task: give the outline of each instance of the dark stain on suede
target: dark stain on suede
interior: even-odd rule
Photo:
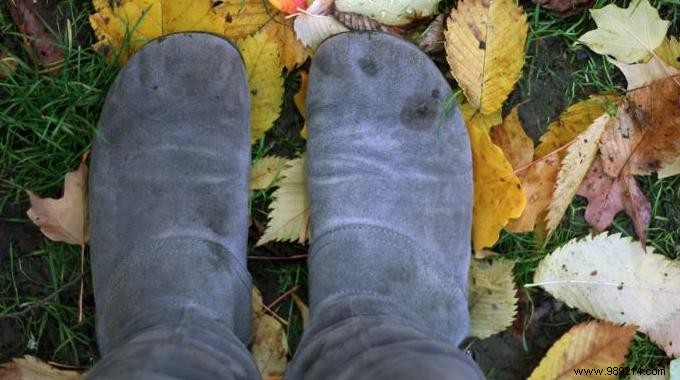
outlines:
[[[364,57],[358,60],[358,64],[362,71],[367,75],[371,77],[375,77],[378,73],[380,70],[376,62],[369,58]]]
[[[436,116],[436,113],[432,105],[430,104],[431,96],[425,96],[422,94],[414,94],[407,99],[406,104],[403,108],[400,114],[400,121],[406,128],[414,130],[425,130],[432,126]]]

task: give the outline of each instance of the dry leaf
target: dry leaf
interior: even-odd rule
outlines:
[[[503,122],[501,110],[487,114],[481,113],[476,107],[469,103],[461,103],[459,108],[467,124],[474,124],[478,128],[480,128],[488,132],[495,126],[499,125]]]
[[[277,319],[264,313],[264,306],[261,294],[257,288],[253,287],[252,292],[252,306],[253,310],[252,325],[252,334],[253,338],[252,342],[251,351],[254,361],[264,380],[278,379],[283,377],[287,366],[287,355],[289,350],[284,327]]]
[[[651,216],[651,204],[639,187],[635,178],[629,175],[623,175],[616,177],[611,177],[604,173],[602,159],[598,158],[594,162],[579,189],[578,194],[588,199],[588,205],[585,212],[585,220],[598,231],[603,231],[611,225],[616,214],[624,209],[634,222],[635,231],[644,247],[646,243],[645,230]]]
[[[501,124],[491,129],[490,137],[494,144],[500,147],[503,151],[507,159],[515,170],[531,162],[533,158],[533,149],[534,147],[532,139],[526,135],[519,118],[518,111],[518,106],[515,106]]]
[[[404,0],[378,1],[335,0],[335,6],[341,12],[354,13],[370,17],[382,24],[389,25],[405,25],[410,23],[415,19],[433,15],[437,12],[438,0]]]
[[[676,39],[677,38],[672,36],[665,39],[659,47],[655,50],[655,54],[663,61],[668,65],[672,66],[676,69],[680,69],[680,40]]]
[[[284,90],[283,85],[284,79],[281,75],[278,46],[277,42],[269,39],[265,31],[261,31],[238,42],[246,67],[251,103],[251,139],[253,143],[260,139],[278,118],[283,100]]]
[[[37,10],[33,0],[13,0],[8,2],[12,18],[20,33],[24,35],[23,42],[27,50],[32,61],[44,71],[52,75],[57,75],[60,71],[64,56],[62,51],[54,35],[48,32],[44,22]]]
[[[326,15],[332,2],[328,0],[315,0],[306,12],[301,13],[296,16],[294,23],[294,29],[298,39],[306,46],[316,50],[323,41],[333,35],[349,31],[349,29],[334,17]]]
[[[558,299],[597,318],[633,326],[639,326],[639,330],[646,333],[670,355],[675,356],[680,355],[680,296],[680,263],[655,253],[652,247],[647,247],[646,253],[641,244],[619,234],[609,235],[601,234],[581,240],[572,240],[545,258],[539,265],[534,277],[535,285],[540,285]]]
[[[519,233],[533,231],[536,226],[536,221],[544,219],[546,209],[550,203],[562,159],[566,152],[561,149],[571,142],[600,116],[604,113],[607,102],[611,102],[614,98],[600,97],[594,97],[570,106],[560,116],[558,120],[550,124],[547,131],[540,139],[541,143],[537,146],[534,152],[534,162],[525,170],[519,173],[520,180],[527,199],[527,205],[520,217],[509,222],[506,228],[511,231]]]
[[[64,370],[57,368],[34,357],[28,355],[21,358],[15,358],[8,362],[0,365],[0,379],[5,380],[78,380],[85,377],[79,371],[71,370]]]
[[[294,302],[300,313],[302,321],[303,327],[303,329],[307,327],[309,325],[310,315],[309,307],[307,306],[297,294],[293,293],[292,296]]]
[[[274,17],[271,21],[267,23],[263,29],[267,34],[271,41],[277,41],[281,66],[287,68],[290,73],[297,65],[301,65],[310,57],[311,49],[305,47],[296,37],[293,27],[293,20],[287,18],[281,13]]]
[[[557,13],[558,16],[563,17],[568,17],[576,14],[582,11],[591,7],[595,2],[595,0],[532,0],[533,3],[539,4],[544,8],[551,10]]]
[[[578,379],[587,378],[585,375],[577,375],[573,370],[588,369],[601,369],[604,375],[595,377],[599,379],[618,379],[617,375],[607,375],[607,368],[622,367],[635,331],[634,327],[617,326],[608,322],[590,321],[575,325],[551,347],[529,378],[531,380]]]
[[[507,223],[509,219],[518,217],[527,203],[519,180],[513,171],[512,165],[508,162],[502,150],[492,142],[486,125],[487,121],[485,117],[477,118],[477,114],[473,114],[470,119],[463,112],[470,139],[473,164],[474,194],[472,238],[474,251],[493,246],[498,239],[501,230]],[[462,112],[464,107],[460,107]]]
[[[251,172],[250,189],[255,190],[266,189],[276,184],[280,178],[282,170],[287,166],[289,160],[282,157],[276,156],[265,156],[253,164]]]
[[[445,48],[445,32],[446,14],[441,13],[428,26],[424,32],[419,36],[418,43],[419,47],[425,52],[430,53],[441,51]]]
[[[335,8],[334,9],[333,16],[344,25],[351,30],[358,30],[379,31],[396,34],[400,34],[404,31],[398,27],[384,25],[370,17],[356,13],[342,12]]]
[[[0,47],[0,80],[9,77],[16,69],[19,63],[18,59],[11,55],[7,49]]]
[[[525,15],[521,7],[516,6],[512,0],[461,0],[452,12],[447,24],[446,41],[447,60],[451,68],[451,72],[463,90],[469,102],[486,114],[498,111],[520,77],[524,59],[524,47],[528,28]]]
[[[662,179],[680,174],[680,157],[678,157],[674,162],[667,166],[658,171],[658,177]]]
[[[626,78],[628,91],[646,86],[657,80],[671,76],[680,74],[680,71],[668,65],[664,61],[654,56],[648,63],[628,64],[608,58],[609,62],[613,64],[619,68]]]
[[[90,22],[99,41],[94,47],[99,51],[113,52],[122,47],[126,47],[118,57],[121,63],[126,61],[129,56],[147,42],[161,36],[178,32],[208,32],[231,38],[235,40],[243,38],[261,29],[271,18],[270,13],[262,0],[223,0],[216,8],[211,0],[92,0],[97,13],[90,15]]]
[[[306,185],[305,164],[305,157],[289,160],[289,166],[282,171],[282,177],[279,183],[279,187],[273,194],[274,200],[270,207],[269,220],[266,230],[257,243],[257,247],[271,241],[296,241],[303,245],[308,240],[309,234],[309,198]]]
[[[616,59],[625,63],[635,63],[645,58],[663,42],[670,23],[660,19],[658,12],[647,0],[631,1],[628,8],[622,9],[612,3],[600,9],[589,10],[598,28],[588,32],[579,38],[578,42],[586,45],[591,49],[599,54],[612,56]]]
[[[598,150],[598,143],[602,134],[611,118],[606,112],[593,122],[591,126],[578,137],[574,144],[568,148],[567,154],[563,160],[546,218],[546,228],[549,234],[555,230],[576,193],[591,164],[595,158]]]
[[[509,260],[497,259],[490,263],[474,260],[471,263],[469,279],[469,297],[468,301],[470,313],[470,335],[478,338],[483,339],[504,330],[512,324],[517,310],[517,298],[512,274],[514,262]]]
[[[78,169],[65,175],[64,184],[64,192],[62,198],[57,199],[47,198],[41,198],[29,191],[27,192],[30,199],[31,207],[27,212],[28,217],[40,228],[42,233],[51,240],[76,245],[84,245],[89,239],[89,235],[87,219],[87,190],[88,168],[83,161]]]

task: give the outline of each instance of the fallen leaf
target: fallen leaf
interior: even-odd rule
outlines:
[[[259,30],[270,20],[271,16],[265,2],[261,0],[223,0],[214,8],[212,0],[118,0],[114,1],[104,0],[92,0],[96,13],[90,15],[90,23],[99,41],[95,45],[95,50],[115,54],[119,49],[124,48],[117,57],[120,63],[124,63],[129,56],[150,40],[165,35],[178,32],[209,32],[236,40],[244,38]]]
[[[403,29],[397,26],[390,26],[382,24],[373,18],[356,13],[342,12],[335,7],[332,16],[334,17],[345,26],[351,30],[380,31],[399,35],[403,33]]]
[[[260,139],[273,125],[279,116],[284,94],[284,79],[281,75],[278,46],[277,42],[268,38],[265,31],[261,31],[237,42],[242,54],[246,69],[251,101],[251,139],[253,143]]]
[[[651,217],[651,204],[639,187],[635,178],[629,175],[623,175],[616,177],[609,176],[604,172],[602,159],[598,158],[594,162],[579,189],[578,194],[588,199],[588,205],[585,212],[585,220],[598,231],[603,231],[611,225],[616,214],[624,209],[633,221],[635,230],[644,247],[646,243],[645,230]]]
[[[57,368],[32,356],[27,356],[20,358],[14,358],[10,361],[6,363],[0,364],[0,379],[7,380],[76,380],[83,379],[84,375],[80,372],[75,370],[65,370]]]
[[[673,163],[661,169],[658,173],[658,177],[661,179],[673,176],[678,175],[680,174],[680,157],[678,157]]]
[[[573,327],[556,342],[549,350],[528,379],[533,380],[572,379],[586,378],[586,375],[577,375],[574,370],[587,369],[599,369],[604,373],[595,377],[599,379],[617,379],[618,375],[607,375],[609,369],[622,366],[626,358],[631,341],[635,332],[635,327],[617,326],[608,322],[591,321],[581,323]]]
[[[470,313],[470,335],[482,339],[502,331],[512,325],[517,309],[517,300],[513,277],[514,262],[510,260],[497,259],[489,263],[483,261],[471,260],[469,279],[469,292],[468,305]]]
[[[271,241],[296,241],[302,245],[309,239],[309,198],[306,185],[305,164],[305,157],[289,160],[289,166],[282,171],[278,189],[272,195],[274,200],[270,206],[269,220],[266,230],[256,245],[260,246]]]
[[[559,170],[562,159],[566,153],[563,148],[569,144],[599,117],[604,113],[608,104],[614,101],[613,97],[593,97],[570,106],[560,115],[559,119],[549,125],[547,131],[540,139],[540,143],[534,151],[534,161],[528,168],[518,173],[527,201],[527,205],[519,218],[511,220],[505,228],[518,233],[533,231],[537,228],[541,229],[547,208],[551,201]],[[541,228],[537,227],[537,220],[541,221]]]
[[[606,112],[592,123],[577,139],[567,150],[567,154],[563,160],[557,179],[551,202],[548,208],[548,213],[546,217],[546,228],[549,235],[556,229],[564,214],[577,192],[580,184],[587,173],[598,151],[598,143],[600,138],[611,118]]]
[[[76,245],[85,245],[89,239],[89,235],[87,219],[87,190],[88,168],[83,161],[78,169],[65,175],[64,184],[64,192],[62,198],[56,199],[39,197],[35,194],[27,190],[31,206],[27,213],[32,222],[38,226],[43,234],[51,240]]]
[[[471,119],[467,118],[463,112],[470,140],[473,164],[474,193],[472,237],[474,251],[493,246],[498,239],[500,232],[510,219],[519,217],[526,204],[526,200],[519,180],[514,173],[512,166],[506,158],[502,150],[492,142],[486,125],[486,117],[478,118],[474,113]]]
[[[315,0],[306,12],[301,13],[296,16],[294,23],[294,29],[298,39],[306,46],[316,50],[323,41],[333,35],[349,31],[349,29],[334,17],[326,14],[332,5],[332,0]]]
[[[625,141],[629,146],[624,150],[631,152],[623,169],[633,175],[649,175],[673,163],[680,154],[680,103],[680,84],[675,82],[680,80],[680,75],[659,80],[648,86],[632,91],[627,94],[630,105],[629,111],[635,121],[629,126],[622,126],[612,131],[613,136],[603,136],[601,150],[605,159],[605,170],[611,175],[615,175],[614,171],[608,162],[615,149],[624,149],[621,144],[614,145],[614,140]],[[631,134],[626,138],[625,133]]]
[[[451,72],[464,92],[469,102],[485,114],[491,113],[499,110],[520,77],[524,61],[524,47],[528,28],[525,12],[511,0],[461,0],[451,14],[447,24],[446,41],[447,60],[451,68]]]
[[[293,19],[287,19],[282,13],[278,13],[271,21],[267,23],[263,29],[267,34],[271,41],[277,41],[281,66],[287,68],[290,73],[296,66],[304,63],[311,56],[311,49],[307,48],[297,39],[293,26]]]
[[[297,12],[301,10],[305,10],[307,7],[307,0],[269,0],[269,3],[273,5],[277,9],[287,14],[292,14]]]
[[[382,24],[389,25],[405,25],[410,23],[416,19],[433,15],[437,13],[438,0],[392,0],[388,2],[384,1],[366,1],[344,0],[335,0],[335,6],[339,11],[349,13],[354,13],[370,17]]]
[[[541,286],[556,298],[597,318],[606,320],[619,324],[638,326],[640,331],[646,333],[671,356],[680,355],[680,296],[680,263],[655,253],[653,248],[648,246],[645,250],[639,243],[619,234],[609,235],[601,234],[587,237],[582,240],[573,239],[541,261],[534,276],[534,285]]]
[[[518,106],[515,106],[501,124],[492,128],[490,134],[491,139],[493,143],[501,148],[509,162],[515,170],[531,162],[533,158],[533,142],[530,137],[526,135],[519,118],[518,111]]]
[[[631,1],[629,7],[625,9],[619,7],[614,4],[610,4],[602,8],[590,10],[591,15],[597,25],[597,29],[588,32],[579,38],[578,42],[586,45],[598,54],[613,56],[616,59],[625,63],[635,63],[645,58],[661,44],[665,38],[670,22],[660,19],[658,12],[647,0]]]
[[[265,156],[253,164],[251,172],[250,189],[255,190],[266,189],[276,184],[276,182],[280,179],[282,170],[287,166],[288,160],[282,157],[276,156]]]
[[[252,334],[253,338],[252,342],[251,351],[254,361],[264,380],[282,379],[287,366],[287,355],[289,350],[284,326],[276,318],[264,313],[264,306],[261,294],[257,288],[253,287],[252,292],[252,306],[253,310],[252,325]]]
[[[15,71],[17,66],[19,62],[17,58],[11,55],[8,50],[4,48],[0,48],[0,80],[8,77]]]
[[[646,86],[657,80],[671,76],[680,74],[680,71],[669,65],[657,57],[653,57],[648,63],[628,64],[608,58],[609,62],[613,64],[619,68],[626,78],[628,91]]]
[[[466,124],[472,124],[476,127],[484,130],[490,132],[493,127],[502,123],[503,121],[500,109],[494,112],[487,114],[482,113],[473,105],[467,102],[459,104],[459,108],[465,120]]]
[[[665,39],[664,40],[659,47],[655,50],[655,54],[663,61],[667,64],[677,69],[680,69],[680,40],[676,39],[676,37],[672,36]]]
[[[478,260],[482,260],[488,258],[494,257],[496,256],[500,256],[500,254],[496,252],[486,249],[482,249],[482,250],[474,252],[474,258]]]
[[[292,296],[294,302],[300,313],[302,321],[303,329],[307,327],[309,325],[310,315],[309,307],[307,306],[297,294],[293,293]]]
[[[48,32],[43,20],[38,13],[33,1],[29,0],[13,0],[8,3],[12,18],[20,33],[24,35],[23,42],[27,50],[32,61],[40,67],[41,71],[48,73],[52,75],[56,75],[60,72],[64,57],[62,49],[60,48],[54,35]]]
[[[308,135],[308,130],[306,122],[307,117],[306,114],[306,101],[307,93],[309,78],[309,74],[305,71],[300,71],[300,77],[301,81],[299,90],[294,97],[294,102],[298,110],[302,116],[305,120],[305,123],[300,133],[301,137],[307,141]]]
[[[558,16],[563,17],[568,17],[576,14],[580,12],[593,6],[595,2],[594,0],[532,0],[533,3],[539,4],[544,8],[554,11]]]
[[[446,14],[442,13],[435,18],[428,26],[424,32],[420,35],[417,41],[420,48],[427,53],[437,52],[445,49],[445,34]]]

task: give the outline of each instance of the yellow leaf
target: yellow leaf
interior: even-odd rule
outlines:
[[[303,128],[300,133],[301,137],[306,140],[308,137],[308,130],[306,122],[306,101],[308,85],[309,77],[308,73],[304,71],[300,72],[301,81],[300,88],[298,92],[294,97],[294,102],[298,110],[305,120],[305,124]]]
[[[473,162],[474,194],[472,238],[475,251],[492,246],[498,240],[500,231],[507,223],[509,219],[519,217],[525,206],[526,200],[519,180],[513,171],[512,165],[508,162],[502,150],[491,141],[488,130],[485,130],[474,117],[470,120],[465,120],[470,138]]]
[[[264,306],[261,294],[257,288],[253,287],[252,292],[252,306],[253,310],[252,325],[252,332],[253,340],[251,351],[255,363],[261,374],[263,379],[282,378],[287,366],[287,361],[288,347],[286,334],[283,326],[280,321],[264,312]]]
[[[253,164],[251,172],[250,189],[255,190],[266,189],[274,185],[280,178],[282,170],[287,166],[288,160],[284,158],[276,156],[265,156]]]
[[[74,370],[64,370],[56,368],[47,363],[43,362],[32,356],[25,356],[21,358],[15,358],[8,362],[0,365],[0,379],[9,380],[77,380],[85,377],[79,372]]]
[[[494,112],[487,114],[482,113],[470,103],[461,103],[459,107],[466,124],[472,124],[479,128],[488,132],[495,126],[500,125],[503,121],[500,109]]]
[[[298,65],[304,63],[311,54],[311,49],[305,47],[297,38],[293,29],[293,20],[284,18],[284,14],[280,13],[267,23],[263,29],[271,40],[277,42],[279,46],[280,58],[281,66],[286,68],[291,71]]]
[[[515,170],[531,162],[533,158],[533,151],[534,147],[533,140],[527,136],[522,126],[518,113],[518,107],[515,106],[501,124],[492,128],[490,135],[493,142],[502,149],[506,157]]]
[[[590,125],[568,149],[557,178],[557,182],[553,194],[546,219],[546,227],[549,234],[555,230],[561,219],[577,192],[578,188],[588,171],[598,151],[598,145],[600,138],[611,118],[606,112]]]
[[[599,9],[590,10],[591,15],[597,25],[597,29],[588,32],[579,38],[578,42],[586,45],[598,54],[611,55],[616,59],[625,63],[635,63],[647,57],[662,43],[666,35],[670,22],[661,20],[657,11],[647,0],[631,1],[629,7],[624,9],[612,4]]]
[[[680,174],[680,157],[678,157],[674,162],[667,166],[661,169],[658,173],[658,177],[661,178],[665,178],[673,176],[678,175]]]
[[[541,261],[534,275],[534,284],[526,286],[541,286],[556,298],[597,318],[607,320],[614,323],[635,326],[663,348],[669,356],[680,356],[680,296],[680,262],[656,253],[651,245],[644,248],[639,242],[617,234],[612,235],[600,234],[582,239],[574,239],[568,242]]]
[[[524,60],[524,48],[528,27],[525,15],[521,7],[516,6],[512,0],[461,0],[452,12],[447,24],[446,41],[447,58],[453,75],[463,90],[469,102],[486,114],[498,111],[520,77]]]
[[[602,379],[614,379],[619,378],[610,371],[608,376],[607,368],[619,367],[623,364],[631,341],[635,331],[634,327],[617,326],[608,322],[590,321],[574,326],[553,345],[530,376],[528,380],[557,380],[593,378]],[[582,369],[601,369],[604,375],[599,376],[580,374],[574,372]]]
[[[483,261],[473,260],[470,267],[469,302],[471,330],[470,335],[478,338],[483,339],[504,330],[512,324],[516,313],[517,298],[512,273],[515,262],[508,260],[497,259],[489,263]]]
[[[271,241],[296,241],[302,244],[306,242],[309,236],[309,199],[306,185],[305,164],[305,157],[289,161],[289,167],[284,169],[282,173],[282,178],[279,183],[279,187],[273,194],[274,200],[270,206],[269,221],[264,234],[256,244],[259,246]]]
[[[408,24],[419,17],[426,17],[435,14],[437,11],[439,0],[403,0],[375,1],[335,0],[335,5],[339,11],[344,12],[355,13],[372,18],[385,25],[403,25]]]
[[[600,116],[605,112],[607,104],[614,101],[615,97],[593,97],[575,104],[569,107],[560,116],[558,120],[549,124],[547,132],[540,138],[541,142],[534,151],[534,162],[530,167],[519,174],[527,200],[527,206],[520,217],[509,222],[506,228],[511,231],[519,233],[532,231],[536,228],[542,231],[543,226],[537,227],[537,219],[542,226],[546,207],[550,204],[562,158],[566,152],[559,150],[571,142]]]
[[[82,246],[89,240],[89,235],[87,219],[87,188],[88,168],[83,161],[77,170],[66,174],[64,182],[64,193],[61,199],[41,198],[27,190],[32,207],[26,212],[33,223],[40,227],[42,233],[51,240]]]
[[[92,0],[96,13],[90,15],[90,23],[99,41],[95,46],[97,50],[111,52],[123,47],[119,58],[121,63],[126,61],[128,57],[144,44],[152,39],[175,32],[208,32],[224,36],[235,40],[246,37],[260,29],[270,18],[269,12],[263,0],[225,0],[218,6],[213,8],[213,2],[209,0]]]
[[[307,327],[309,325],[310,315],[309,307],[307,306],[297,294],[293,293],[292,296],[294,302],[300,313],[302,321],[303,329]]]
[[[284,91],[283,85],[284,81],[280,70],[278,46],[277,42],[270,40],[265,32],[261,31],[238,42],[245,64],[250,92],[251,104],[251,138],[253,143],[260,139],[279,117]]]
[[[665,39],[659,47],[655,50],[655,54],[663,61],[668,65],[680,70],[680,40],[676,39],[676,37],[672,36]]]

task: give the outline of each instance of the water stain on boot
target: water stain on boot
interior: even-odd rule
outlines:
[[[407,99],[406,104],[402,109],[400,116],[400,121],[406,128],[414,130],[425,130],[432,126],[436,116],[436,113],[432,104],[431,105],[432,99],[431,94],[427,95],[419,94],[414,94]]]
[[[365,57],[358,60],[358,64],[361,69],[364,73],[370,77],[375,77],[378,73],[380,70],[378,66],[374,60],[370,58]]]

